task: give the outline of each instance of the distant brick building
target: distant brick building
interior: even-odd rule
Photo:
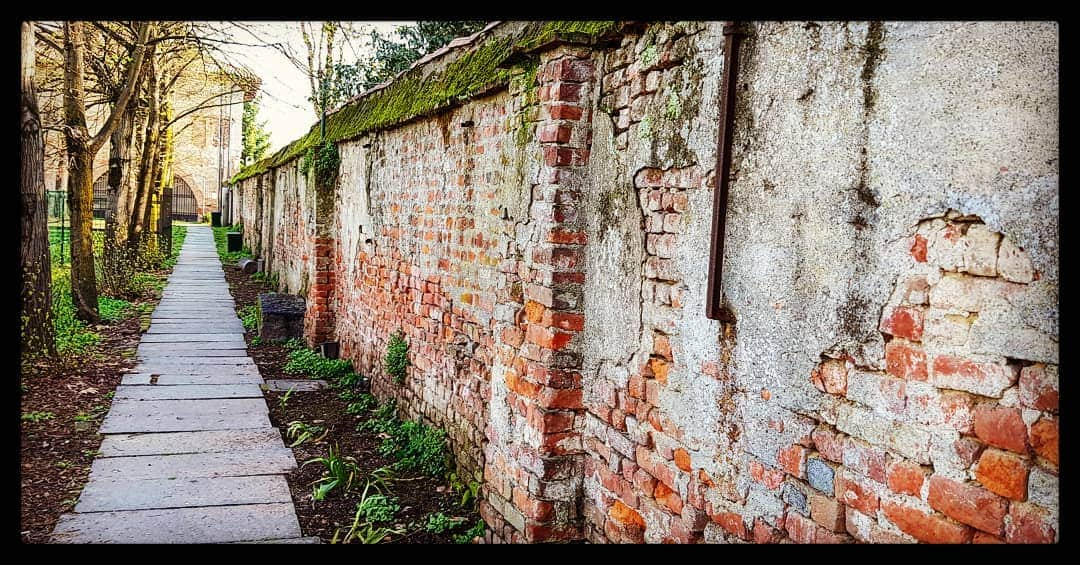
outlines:
[[[194,214],[201,217],[205,213],[218,210],[219,187],[238,170],[242,146],[241,137],[241,122],[244,94],[235,92],[223,96],[220,106],[201,109],[182,119],[174,126],[174,169],[175,185],[185,184],[191,188],[195,201]],[[214,88],[225,94],[236,88],[225,84],[216,84],[201,78],[178,81],[172,100],[174,110],[177,115],[197,105],[219,104],[205,101],[214,94]],[[50,191],[66,191],[67,173],[62,164],[63,137],[59,132],[49,131],[46,135],[46,154],[45,173],[46,189]],[[108,172],[109,145],[107,142],[95,156],[93,167],[95,183],[103,182]],[[91,132],[95,132],[105,120],[107,108],[100,106],[87,111],[87,121]],[[134,145],[132,155],[132,176],[137,165],[138,143]],[[59,107],[57,99],[42,101],[42,107]]]

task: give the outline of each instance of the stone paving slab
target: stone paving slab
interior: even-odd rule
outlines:
[[[107,416],[100,429],[99,434],[147,432],[245,429],[271,426],[267,413],[247,412],[245,413],[219,414],[202,414],[179,417],[172,414]]]
[[[210,324],[206,323],[196,324],[170,324],[152,323],[150,327],[146,333],[153,334],[182,333],[202,332],[209,333],[223,333],[234,334],[243,332],[243,327],[238,322],[235,324]]]
[[[140,401],[153,400],[244,398],[263,398],[260,386],[256,384],[209,384],[205,385],[166,385],[120,386],[116,388],[115,400],[136,400]]]
[[[247,449],[219,452],[119,457],[98,457],[91,466],[90,481],[106,479],[123,479],[128,480],[260,475],[284,474],[297,467],[292,450],[286,447],[266,449]]]
[[[99,480],[89,483],[82,491],[74,512],[94,512],[250,504],[291,503],[291,495],[286,479],[280,475],[171,479],[132,479]]]
[[[163,369],[167,372],[181,373],[186,372],[206,372],[242,370],[246,367],[257,371],[256,363],[248,357],[218,357],[213,359],[191,360],[145,360],[136,366],[135,372],[152,372],[144,369]]]
[[[246,350],[246,344],[242,338],[236,338],[232,340],[212,341],[160,343],[143,343],[138,346],[138,351],[157,352],[166,353],[183,350],[198,350],[202,351],[211,350]],[[236,352],[231,356],[239,356]]]
[[[228,452],[245,449],[279,449],[285,447],[280,432],[273,427],[236,430],[119,434],[106,435],[99,450],[102,457],[111,457],[145,455],[161,455],[191,453]]]
[[[232,346],[236,348],[225,349],[220,348],[179,348],[172,350],[161,348],[153,348],[145,349],[141,347],[137,350],[139,357],[145,360],[149,356],[157,360],[161,360],[180,357],[195,357],[199,358],[226,357],[231,357],[246,353],[246,348]]]
[[[122,377],[121,385],[139,385],[158,386],[165,385],[169,386],[178,385],[216,385],[239,384],[263,384],[263,379],[257,372],[242,374],[230,374],[224,375],[220,373],[208,374],[191,373],[183,374],[172,374],[166,373],[158,374],[156,385],[151,385],[151,374],[147,373],[130,374]]]
[[[231,341],[243,341],[242,337],[234,335],[222,334],[188,333],[186,334],[162,334],[148,335],[144,334],[141,339],[141,344],[176,343],[226,342]]]
[[[299,392],[320,390],[328,387],[326,380],[298,379],[268,379],[262,387],[266,390],[273,391],[286,391],[293,389]]]
[[[53,541],[59,543],[216,543],[291,538],[301,538],[301,529],[292,503],[265,504],[150,510],[67,514],[61,517],[53,534]]]

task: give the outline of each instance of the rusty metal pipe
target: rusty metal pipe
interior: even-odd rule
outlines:
[[[720,128],[718,140],[718,151],[715,177],[717,185],[714,196],[711,245],[710,249],[706,303],[706,316],[711,319],[721,320],[726,318],[722,304],[723,295],[721,287],[729,180],[728,172],[731,164],[731,150],[737,89],[739,45],[746,31],[742,22],[732,21],[724,25],[723,32],[725,37],[723,74],[720,95]]]

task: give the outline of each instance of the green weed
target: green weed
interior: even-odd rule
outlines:
[[[424,530],[430,533],[440,534],[451,530],[455,528],[466,520],[460,517],[449,517],[441,512],[436,512],[428,516],[428,520],[424,526]]]
[[[286,410],[287,404],[295,390],[295,386],[288,388],[285,394],[278,399],[278,403],[281,409],[284,411]]]
[[[21,414],[21,421],[26,421],[34,423],[37,423],[55,418],[55,414],[48,411],[34,411],[30,412],[25,412]]]
[[[355,477],[359,471],[354,459],[350,457],[342,457],[335,447],[331,445],[327,456],[315,458],[305,461],[300,468],[312,463],[319,463],[326,467],[324,475],[311,484],[316,485],[313,490],[313,500],[318,501],[323,500],[331,491],[340,486],[344,490],[348,490],[351,486]]]
[[[469,544],[476,538],[484,535],[486,526],[482,519],[478,519],[478,521],[468,530],[460,534],[453,535],[453,541],[458,544]]]
[[[317,425],[307,424],[301,421],[294,421],[289,423],[287,430],[287,437],[295,441],[288,446],[291,448],[310,440],[314,443],[318,443],[327,435],[328,431],[325,427]]]
[[[249,305],[239,309],[239,314],[243,327],[247,330],[252,330],[256,328],[258,323],[258,308],[254,305]]]
[[[407,355],[408,345],[400,332],[392,335],[389,340],[385,357],[384,363],[387,373],[392,376],[397,383],[403,383],[406,375],[409,362]]]
[[[303,374],[313,379],[321,379],[333,382],[342,378],[353,369],[351,361],[342,359],[328,359],[313,350],[305,348],[293,349],[289,354],[288,361],[284,367],[284,372],[292,374]]]
[[[133,305],[129,302],[125,300],[104,296],[100,296],[98,300],[99,308],[99,313],[102,321],[106,323],[114,323],[126,318],[132,309]]]
[[[401,471],[414,472],[435,477],[443,476],[448,468],[448,452],[446,446],[446,435],[443,430],[427,426],[419,422],[410,420],[403,422],[390,431],[388,435],[377,448],[381,455],[396,459],[395,467]]]

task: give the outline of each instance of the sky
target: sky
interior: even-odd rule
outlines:
[[[243,64],[262,79],[259,121],[266,121],[271,144],[268,155],[306,133],[315,122],[315,115],[307,98],[309,94],[309,84],[305,74],[277,49],[256,43],[271,41],[280,42],[302,57],[306,52],[297,22],[241,22],[245,26],[259,35],[258,39],[237,28],[230,28],[232,40],[253,45],[230,45],[225,48],[233,62]],[[366,36],[369,29],[378,29],[384,36],[399,25],[412,22],[384,22],[351,22]],[[345,48],[346,61],[353,56],[366,54],[365,45],[354,44]]]

